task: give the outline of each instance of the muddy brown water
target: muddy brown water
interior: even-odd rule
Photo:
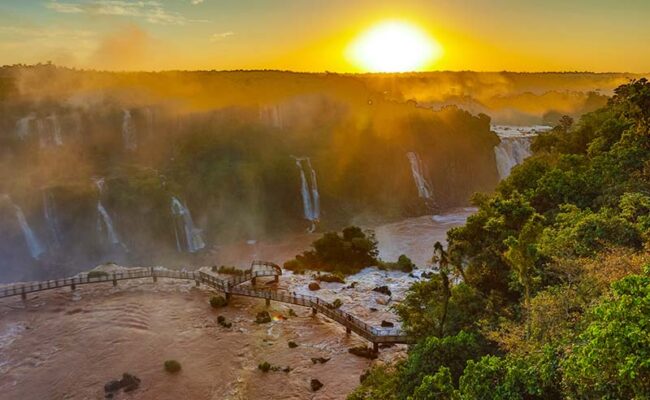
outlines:
[[[160,279],[156,284],[148,280],[123,281],[115,288],[111,284],[83,285],[73,292],[67,289],[30,294],[26,302],[17,297],[0,300],[0,399],[104,399],[104,384],[128,372],[140,377],[142,384],[135,392],[116,394],[117,399],[343,399],[359,384],[359,376],[373,363],[390,361],[404,356],[406,347],[402,345],[382,350],[378,360],[372,361],[348,354],[348,347],[369,344],[357,335],[346,335],[343,327],[321,315],[312,316],[310,309],[276,303],[267,309],[263,300],[235,297],[228,307],[215,310],[207,304],[212,293],[207,287],[196,288],[191,282]],[[389,309],[390,301],[398,301],[414,278],[404,274],[367,269],[351,278],[361,281],[355,289],[347,289],[341,284],[324,284],[319,296],[327,299],[342,298],[346,309],[373,323],[386,319],[396,321]],[[419,265],[426,263],[433,240],[443,240],[446,229],[459,225],[470,211],[462,210],[437,218],[421,217],[375,227],[382,257],[390,259],[406,252]],[[219,251],[220,263],[235,264],[253,258],[265,258],[279,263],[307,248],[315,236],[305,234],[285,241],[270,243],[241,244]],[[310,277],[288,275],[281,278],[279,289],[304,292]],[[164,371],[163,362],[169,359],[179,360],[183,370],[174,376]],[[389,285],[395,293],[390,299],[369,289],[380,282]],[[255,324],[255,313],[268,309],[274,318],[270,324]],[[263,361],[292,371],[261,372],[256,366]],[[315,377],[325,385],[317,392],[311,392],[310,381]],[[220,314],[233,326],[225,328],[216,323]],[[312,364],[313,357],[331,358],[326,364]],[[299,347],[290,350],[287,341],[295,341]],[[296,317],[289,316],[289,307],[296,313]]]

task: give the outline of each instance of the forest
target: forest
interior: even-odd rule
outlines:
[[[349,400],[374,399],[650,399],[650,191],[650,83],[642,78],[619,86],[605,106],[575,121],[566,115],[550,132],[537,136],[532,145],[534,153],[490,194],[477,193],[472,199],[478,210],[464,226],[448,231],[449,247],[432,246],[432,260],[439,273],[412,286],[404,301],[394,307],[405,327],[419,342],[410,348],[407,358],[396,363],[376,366],[362,376],[360,387],[349,396]]]

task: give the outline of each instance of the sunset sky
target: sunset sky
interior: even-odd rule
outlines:
[[[605,1],[601,0],[545,1],[489,0],[408,0],[392,1],[370,0],[77,0],[0,0],[0,64],[32,63],[49,61],[70,67],[119,70],[210,69],[275,69],[308,71],[365,72],[369,67],[350,56],[351,46],[369,30],[385,21],[398,21],[426,35],[440,49],[430,61],[413,68],[419,70],[541,71],[552,70],[569,70],[650,72],[650,0]]]

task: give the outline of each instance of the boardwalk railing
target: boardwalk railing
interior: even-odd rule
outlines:
[[[413,339],[398,328],[380,328],[369,325],[351,314],[336,308],[333,304],[313,296],[243,287],[238,286],[259,277],[277,277],[283,272],[276,264],[260,261],[254,261],[250,269],[242,274],[228,278],[224,278],[212,273],[200,271],[179,271],[163,269],[145,268],[110,273],[94,272],[80,274],[74,277],[46,281],[15,284],[0,287],[0,298],[19,295],[25,298],[27,294],[57,288],[70,287],[74,290],[77,285],[95,283],[111,282],[115,285],[122,280],[150,278],[165,278],[191,280],[205,284],[217,290],[224,292],[227,296],[236,295],[258,298],[302,306],[309,307],[346,327],[347,332],[353,332],[372,342],[377,350],[377,343],[413,343]]]

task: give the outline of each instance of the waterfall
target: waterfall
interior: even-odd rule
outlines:
[[[56,212],[56,208],[54,203],[54,199],[52,193],[48,191],[43,191],[43,209],[45,221],[46,221],[50,236],[50,242],[52,248],[57,248],[61,247],[61,231],[59,223]]]
[[[504,179],[508,177],[513,167],[523,162],[525,158],[529,157],[531,155],[530,146],[530,137],[500,137],[501,141],[499,145],[495,146],[494,150],[497,164],[497,168],[500,178]]]
[[[301,184],[301,195],[303,203],[303,211],[305,219],[311,222],[310,232],[315,231],[315,223],[320,219],[320,201],[316,174],[313,168],[309,157],[293,157],[300,172]],[[305,165],[308,169],[308,175],[305,171]]]
[[[133,123],[130,110],[123,110],[123,114],[122,133],[125,149],[129,151],[133,151],[137,149],[137,145],[135,127]]]
[[[111,245],[122,247],[124,250],[128,250],[119,237],[116,230],[113,225],[112,219],[101,201],[101,195],[103,191],[105,181],[104,178],[97,178],[94,180],[100,196],[97,205],[98,218],[97,223],[97,228],[100,238],[105,236]]]
[[[276,128],[282,128],[284,124],[283,121],[281,106],[279,105],[274,105],[270,106],[265,106],[259,109],[260,118],[263,122],[272,126]]]
[[[172,213],[176,218],[174,226],[177,248],[180,253],[184,249],[188,252],[193,253],[204,248],[205,244],[201,235],[201,230],[195,227],[189,210],[180,200],[175,197],[172,197],[171,206]],[[183,233],[179,234],[179,229]]]
[[[53,113],[45,119],[49,122],[50,126],[51,141],[57,146],[63,145],[63,142],[61,134],[61,127],[57,115]]]
[[[412,175],[417,189],[419,197],[430,201],[433,197],[433,192],[430,184],[428,180],[425,175],[425,170],[422,161],[419,156],[416,152],[408,152],[407,157],[410,163]]]
[[[504,179],[508,177],[513,167],[521,163],[532,154],[530,149],[532,138],[541,132],[548,131],[552,127],[544,126],[521,127],[501,126],[493,126],[492,129],[499,137],[500,141],[499,145],[495,146],[494,150],[498,173],[500,178]]]
[[[154,117],[154,113],[151,108],[148,107],[144,109],[147,131],[147,135],[150,139],[153,135],[154,124],[155,120]]]
[[[31,123],[35,120],[35,116],[31,113],[29,116],[19,119],[16,124],[16,134],[21,140],[25,140],[29,135],[31,131]]]
[[[32,258],[37,259],[45,252],[45,249],[31,228],[22,210],[18,205],[14,204],[8,195],[1,196],[14,208],[15,214]]]

